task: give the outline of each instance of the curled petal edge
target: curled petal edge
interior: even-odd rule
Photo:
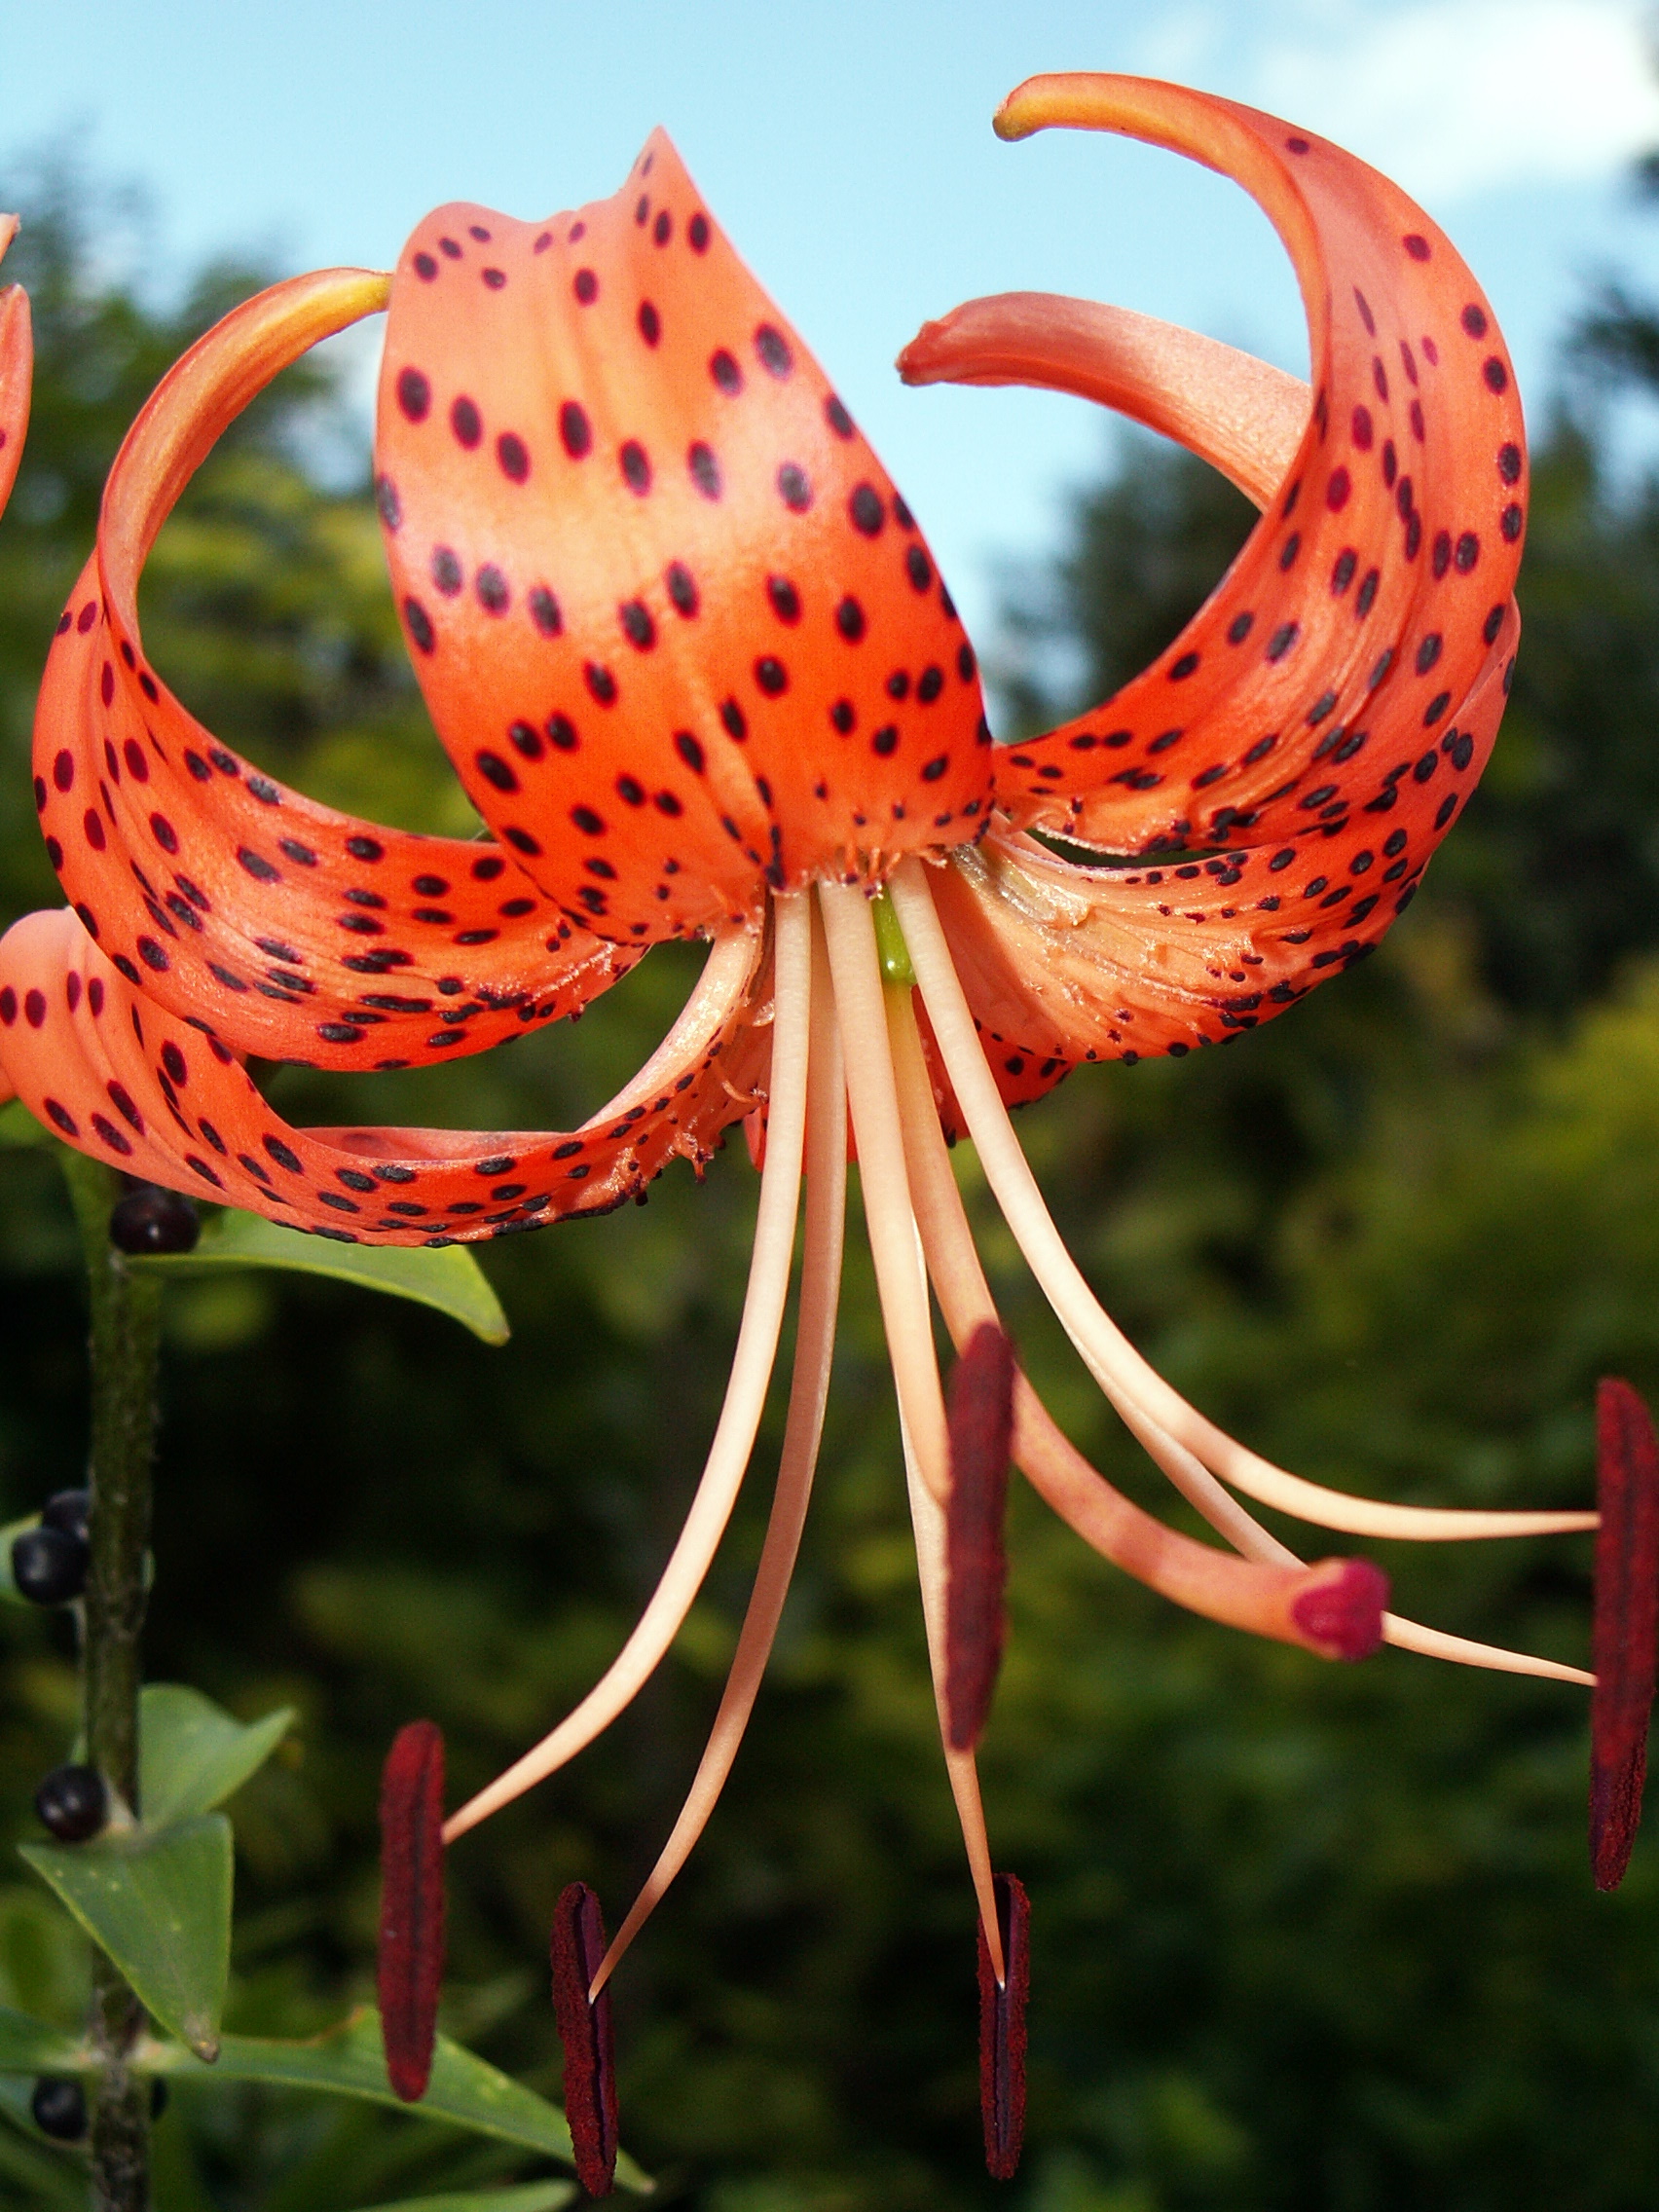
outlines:
[[[635,1197],[676,1156],[703,1164],[728,1124],[753,1108],[768,1078],[770,987],[761,931],[742,925],[718,936],[703,974],[668,1037],[628,1086],[571,1133],[377,1127],[296,1130],[276,1115],[225,1046],[197,1023],[160,1008],[123,979],[67,908],[28,914],[0,940],[0,1065],[35,1118],[77,1149],[132,1174],[341,1240],[411,1245],[481,1240],[565,1218],[607,1212]]]

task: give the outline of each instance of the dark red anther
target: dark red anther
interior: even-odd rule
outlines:
[[[444,1962],[445,1907],[443,1866],[444,1743],[440,1730],[430,1721],[415,1721],[399,1730],[386,1761],[381,1793],[383,1894],[378,1965],[378,1990],[387,2073],[394,2092],[404,2101],[417,2102],[426,2090],[434,2049],[438,1996]]]
[[[950,1486],[946,1519],[945,1699],[949,1744],[956,1751],[973,1750],[984,1729],[996,1682],[1006,1635],[1004,1600],[1007,1572],[1004,1529],[1012,1438],[1014,1361],[1011,1341],[997,1325],[985,1321],[975,1329],[950,1377],[947,1406]]]
[[[1298,1629],[1330,1657],[1353,1662],[1370,1656],[1381,1647],[1383,1638],[1383,1615],[1389,1597],[1388,1577],[1369,1560],[1351,1559],[1333,1563],[1340,1570],[1334,1577],[1306,1590],[1292,1602],[1291,1614]]]
[[[1000,2180],[1012,2179],[1018,2166],[1022,2145],[1025,2106],[1026,2009],[1029,1991],[1029,1900],[1020,1881],[1010,1874],[997,1874],[993,1882],[1005,1966],[1005,1981],[998,1987],[982,1924],[978,1932],[978,1972],[980,2003],[980,2086],[985,2157],[989,2175]]]
[[[1597,1890],[1612,1891],[1624,1875],[1641,1817],[1659,1630],[1659,1449],[1651,1418],[1641,1396],[1622,1379],[1604,1379],[1598,1386],[1598,1527],[1594,1567],[1592,1740],[1589,1830],[1593,1873]]]
[[[609,1985],[591,2001],[588,1992],[608,1946],[598,1897],[588,1885],[577,1881],[564,1889],[554,1912],[551,1945],[553,2000],[565,2063],[565,2103],[578,2179],[591,2197],[611,2192],[617,2154],[617,2117]]]

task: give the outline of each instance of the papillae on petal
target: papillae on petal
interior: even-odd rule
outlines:
[[[1413,808],[1389,802],[1334,825],[1337,833],[1261,846],[1234,843],[1219,854],[1185,856],[1160,866],[1085,867],[1002,826],[933,871],[932,888],[963,987],[1005,1094],[1048,1088],[1075,1062],[1183,1053],[1253,1028],[1280,1014],[1320,981],[1364,958],[1414,898],[1435,836],[1412,835]],[[1501,715],[1519,622],[1512,604],[1506,608],[1487,663],[1444,747],[1427,752],[1400,783],[1411,791],[1439,790],[1437,818],[1449,822],[1489,756]]]
[[[1264,500],[1264,518],[1208,603],[1156,665],[1088,716],[996,755],[997,801],[1017,823],[1152,864],[1146,931],[1200,905],[1312,945],[1346,900],[1332,966],[1380,937],[1462,804],[1494,734],[1517,636],[1512,595],[1525,523],[1526,455],[1518,393],[1490,306],[1439,228],[1389,182],[1329,142],[1234,103],[1135,78],[1035,79],[1010,98],[997,126],[1009,137],[1057,124],[1125,132],[1190,154],[1242,182],[1274,221],[1296,263],[1308,312],[1313,375],[1300,442],[1285,442],[1295,406],[1286,381],[1246,358],[1134,318],[1027,295],[971,305],[926,332],[904,359],[922,375],[1029,382],[1089,391],[1178,436]],[[1218,846],[1227,900],[1181,892],[1189,876],[1157,873],[1159,855]],[[1217,959],[1215,981],[1255,985]]]
[[[129,1173],[343,1240],[409,1244],[474,1240],[620,1206],[677,1156],[702,1164],[726,1125],[751,1108],[769,1068],[769,999],[758,931],[735,929],[721,936],[681,1017],[650,1062],[598,1114],[572,1132],[375,1128],[295,1130],[275,1114],[231,1051],[200,1022],[158,1006],[113,968],[67,908],[24,916],[0,941],[0,1065],[36,1119],[79,1149]]]

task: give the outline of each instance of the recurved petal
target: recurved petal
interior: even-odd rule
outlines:
[[[1285,475],[1307,426],[1310,394],[1304,381],[1220,342],[1132,311],[1060,296],[1026,292],[973,300],[924,327],[897,359],[903,381],[912,387],[943,382],[983,387],[1014,385],[1067,391],[1112,408],[1201,454],[1262,508]]]
[[[1386,179],[1328,142],[1232,102],[1143,80],[1085,76],[1034,79],[1013,95],[997,121],[1007,137],[1057,124],[1121,131],[1190,154],[1240,181],[1272,219],[1296,263],[1309,319],[1314,387],[1306,430],[1253,535],[1214,595],[1163,658],[1092,715],[997,756],[998,800],[1016,820],[1111,850],[1146,854],[1180,845],[1317,846],[1369,809],[1389,810],[1429,839],[1442,831],[1439,795],[1413,786],[1417,764],[1438,747],[1501,637],[1520,556],[1526,498],[1525,436],[1512,373],[1490,308],[1461,259],[1436,226]],[[1225,466],[1237,461],[1237,440],[1225,420],[1210,434],[1174,389],[1165,425]],[[1258,374],[1210,355],[1203,373],[1217,392],[1236,374],[1240,406]],[[1076,330],[1065,333],[1050,382],[1077,378]],[[1134,376],[1106,343],[1101,378]]]
[[[31,392],[32,365],[32,339],[29,302],[21,287],[15,285],[0,289],[0,511],[4,510],[14,484],[25,441]],[[0,213],[0,260],[5,255],[18,228],[16,216]]]
[[[134,1175],[343,1240],[403,1244],[483,1239],[568,1216],[608,1211],[635,1196],[676,1156],[702,1164],[726,1125],[752,1107],[770,1061],[758,931],[736,927],[718,938],[698,985],[665,1043],[626,1088],[574,1132],[365,1128],[296,1130],[276,1116],[228,1048],[200,1021],[170,1012],[131,986],[92,942],[71,910],[28,914],[0,940],[0,1065],[34,1116],[78,1149]]]
[[[960,849],[932,878],[936,903],[992,1067],[1008,1070],[1011,1081],[1047,1088],[1076,1061],[1183,1053],[1271,1018],[1323,978],[1364,957],[1412,899],[1427,860],[1486,762],[1500,719],[1519,623],[1511,602],[1475,686],[1438,739],[1393,766],[1377,796],[1312,837],[1229,846],[1204,860],[1106,869],[1076,866],[1023,833],[994,829],[978,846]]]
[[[481,813],[555,902],[620,941],[683,934],[728,918],[818,874],[881,871],[886,856],[972,835],[988,794],[988,752],[974,656],[910,513],[804,345],[732,249],[660,131],[612,198],[529,225],[473,204],[438,208],[410,239],[393,283],[376,437],[389,564],[416,668],[438,730]],[[528,763],[513,756],[508,739],[515,728],[561,733]]]
[[[205,1023],[236,1051],[339,1067],[393,1067],[481,1050],[534,1022],[577,1010],[634,963],[634,950],[606,945],[551,907],[502,849],[382,829],[315,804],[249,766],[195,720],[145,661],[135,595],[144,559],[173,501],[229,419],[307,346],[384,304],[385,277],[338,270],[275,287],[227,316],[169,371],[124,441],[106,489],[97,545],[58,624],[38,700],[34,739],[35,793],[50,855],[76,911],[122,975],[172,1012]]]

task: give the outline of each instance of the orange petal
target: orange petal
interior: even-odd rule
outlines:
[[[82,920],[123,974],[169,1010],[208,1023],[235,1051],[341,1067],[397,1066],[481,1050],[536,1021],[578,1010],[638,957],[603,944],[551,909],[508,855],[472,844],[381,829],[317,805],[251,768],[197,722],[145,664],[135,591],[144,557],[173,501],[227,422],[281,368],[318,339],[382,305],[386,279],[347,270],[279,284],[229,315],[169,370],[125,441],[106,489],[98,544],[61,617],[38,701],[34,743],[36,797],[50,855]]]
[[[1180,1053],[1232,1036],[1272,1017],[1330,974],[1365,956],[1414,896],[1426,859],[1488,757],[1503,706],[1518,621],[1511,604],[1481,679],[1438,747],[1427,748],[1382,797],[1310,841],[1228,846],[1220,856],[1158,866],[1090,870],[1061,860],[1029,837],[995,830],[976,848],[961,850],[931,876],[936,903],[991,1066],[1013,1081],[1048,1088],[1075,1061]],[[1426,829],[1421,820],[1421,794],[1438,803]]]
[[[228,1049],[200,1022],[160,1008],[124,978],[66,908],[27,915],[0,940],[0,1063],[32,1114],[72,1145],[131,1174],[348,1241],[409,1244],[480,1239],[568,1216],[608,1211],[635,1196],[676,1156],[701,1162],[766,1078],[769,1031],[758,1004],[759,933],[738,928],[718,939],[703,978],[667,1041],[628,1087],[573,1133],[363,1128],[297,1131],[271,1110]]]
[[[1309,316],[1314,395],[1307,429],[1264,518],[1211,599],[1161,661],[1094,714],[997,756],[998,802],[1018,821],[1124,853],[1216,843],[1269,852],[1292,843],[1313,847],[1298,872],[1339,881],[1349,852],[1331,853],[1325,839],[1372,843],[1349,828],[1373,811],[1408,832],[1415,870],[1450,821],[1441,749],[1468,782],[1465,704],[1504,631],[1521,548],[1526,492],[1525,435],[1512,375],[1490,307],[1456,250],[1422,212],[1384,178],[1326,141],[1231,102],[1138,79],[1076,76],[1033,80],[1007,102],[997,126],[1009,137],[1056,124],[1120,130],[1189,154],[1243,183],[1272,219],[1296,263]]]
[[[23,452],[30,404],[32,370],[32,333],[28,298],[19,285],[0,289],[0,512],[6,506]],[[0,214],[0,260],[4,256],[18,231],[18,218]]]
[[[1051,295],[1015,293],[971,301],[924,327],[898,357],[898,366],[905,384],[1015,385],[1069,391],[1134,419],[1203,456],[1262,508],[1284,477],[1307,427],[1310,395],[1305,382],[1234,348],[1134,311]]]
[[[988,794],[988,744],[973,654],[910,515],[814,360],[714,224],[667,137],[657,132],[617,196],[536,225],[459,203],[435,211],[408,242],[393,285],[376,441],[394,586],[431,715],[476,805],[559,906],[618,940],[658,940],[757,909],[766,890],[885,866],[883,857],[971,836]],[[565,744],[515,757],[509,733],[557,723]]]

